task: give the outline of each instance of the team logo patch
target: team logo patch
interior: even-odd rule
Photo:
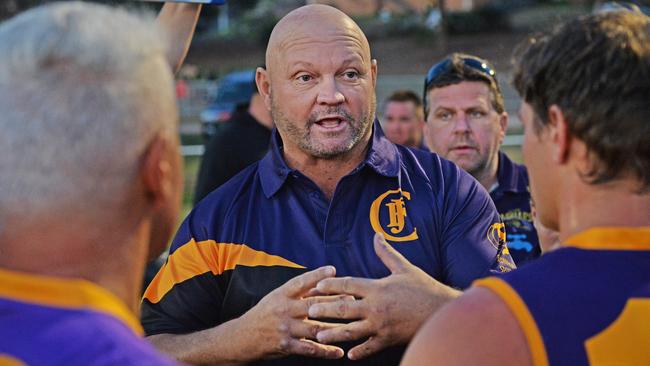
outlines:
[[[509,251],[506,241],[506,231],[504,223],[494,223],[488,228],[487,237],[488,241],[497,249],[497,261],[496,265],[499,272],[508,272],[516,268]]]
[[[411,200],[411,193],[398,189],[396,190],[390,190],[382,194],[373,201],[370,210],[370,220],[373,230],[377,233],[382,233],[387,240],[398,242],[418,240],[417,228],[413,227],[412,231],[405,232],[407,215],[406,202]]]
[[[487,234],[487,238],[489,242],[493,245],[496,250],[500,249],[504,245],[506,241],[506,237],[505,226],[503,223],[494,223],[489,227]]]

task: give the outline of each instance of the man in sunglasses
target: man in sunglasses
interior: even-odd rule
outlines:
[[[541,255],[538,240],[531,213],[528,177],[525,167],[511,161],[506,154],[498,150],[504,138],[508,122],[508,115],[504,108],[504,102],[494,69],[486,60],[466,54],[454,53],[430,68],[426,78],[423,97],[426,123],[424,129],[428,146],[439,155],[452,161],[469,173],[489,192],[505,225],[508,247],[515,262],[519,266]]]
[[[469,291],[437,313],[414,340],[403,365],[435,364],[452,366],[459,365],[650,365],[650,167],[650,103],[650,18],[639,12],[615,11],[575,19],[547,34],[529,39],[515,63],[514,84],[523,100],[519,112],[524,128],[523,155],[530,172],[532,194],[541,223],[559,232],[560,247],[544,254],[541,258],[512,273],[477,281]]]

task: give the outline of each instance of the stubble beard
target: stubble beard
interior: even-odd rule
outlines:
[[[315,157],[325,159],[332,159],[344,157],[349,152],[356,146],[372,127],[375,116],[376,98],[373,94],[369,108],[359,119],[355,119],[350,113],[341,106],[330,107],[320,112],[312,112],[305,124],[298,124],[290,121],[284,114],[271,94],[271,114],[278,130],[302,150]],[[320,143],[312,138],[311,129],[321,115],[337,115],[341,116],[348,121],[349,129],[349,135],[345,141],[333,147]]]

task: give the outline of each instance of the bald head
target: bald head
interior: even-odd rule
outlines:
[[[266,61],[267,69],[272,72],[275,67],[283,64],[285,54],[294,46],[318,47],[319,43],[332,39],[346,39],[358,45],[363,61],[369,64],[371,60],[369,44],[364,34],[357,24],[347,15],[334,7],[318,4],[302,6],[290,12],[277,23],[271,34],[266,52]]]
[[[266,69],[258,68],[256,78],[258,88],[283,140],[285,156],[302,156],[311,159],[342,159],[358,150],[363,150],[370,138],[376,103],[375,92],[377,68],[371,57],[367,39],[356,23],[346,15],[333,7],[321,5],[310,5],[294,10],[278,22],[271,35],[266,54]]]

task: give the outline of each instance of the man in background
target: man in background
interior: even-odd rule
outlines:
[[[423,137],[424,117],[421,100],[416,94],[408,90],[399,90],[390,95],[384,103],[383,118],[382,127],[386,136],[391,142],[413,148],[426,149]]]
[[[216,133],[208,142],[202,158],[197,180],[194,200],[195,204],[211,192],[226,182],[246,167],[262,158],[268,150],[273,122],[270,114],[264,103],[263,99],[258,92],[253,73],[251,73],[252,94],[248,104],[237,107],[232,117],[219,128]]]
[[[516,59],[514,85],[524,100],[519,112],[524,128],[523,154],[531,176],[531,190],[541,224],[558,231],[561,245],[532,263],[510,274],[478,281],[472,289],[435,315],[414,339],[403,365],[431,364],[454,365],[647,365],[650,361],[650,209],[650,123],[650,17],[626,10],[574,19],[550,33],[530,40]]]
[[[429,149],[452,161],[469,173],[489,192],[505,225],[508,246],[515,263],[519,266],[539,256],[540,252],[537,233],[534,227],[531,213],[528,177],[525,167],[511,161],[499,148],[504,139],[508,123],[508,115],[505,110],[503,96],[499,87],[494,69],[486,60],[470,55],[454,53],[431,67],[425,79],[424,95],[426,122],[424,129]]]
[[[161,13],[158,26],[121,10],[79,2],[66,2],[32,9],[0,25],[0,169],[0,321],[0,364],[61,365],[174,365],[140,337],[143,331],[136,316],[146,260],[154,257],[164,249],[176,224],[182,189],[182,161],[179,154],[178,113],[174,97],[172,71],[182,62],[201,7],[197,5],[166,4]],[[166,28],[176,47],[169,48],[163,34]]]

